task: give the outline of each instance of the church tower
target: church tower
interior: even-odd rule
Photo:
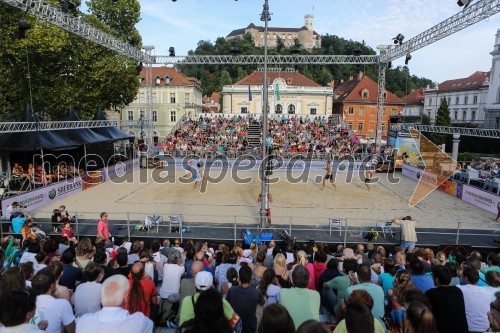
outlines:
[[[492,56],[492,64],[489,85],[485,108],[485,119],[484,128],[495,128],[500,129],[500,59],[500,29],[498,29],[495,38],[495,43],[493,51],[490,53]]]
[[[308,30],[313,31],[314,29],[314,15],[310,14],[309,14],[304,17],[305,21],[304,25]]]

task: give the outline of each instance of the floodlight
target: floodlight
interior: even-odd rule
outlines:
[[[169,51],[169,56],[171,57],[175,57],[175,49],[174,47],[170,47],[168,51]]]
[[[407,53],[406,56],[405,61],[405,65],[408,65],[408,63],[412,58],[411,54],[409,53]]]

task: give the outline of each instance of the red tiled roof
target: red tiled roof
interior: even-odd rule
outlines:
[[[424,103],[424,94],[425,88],[421,88],[416,90],[415,90],[410,93],[402,98],[406,105],[423,105]]]
[[[152,84],[156,84],[156,77],[159,76],[161,77],[161,85],[166,84],[165,77],[169,76],[171,78],[170,85],[192,85],[195,78],[189,78],[179,72],[175,68],[167,67],[152,67]],[[143,79],[141,85],[146,85],[146,68],[142,68],[140,75]]]
[[[378,84],[370,78],[364,75],[361,80],[354,78],[346,81],[335,87],[334,92],[339,97],[333,101],[335,102],[364,102],[377,103]],[[385,103],[390,104],[404,104],[404,101],[389,91],[386,91],[386,95]],[[362,97],[362,92],[366,89],[368,92],[368,98],[364,99]]]
[[[275,79],[280,78],[284,79],[288,83],[290,78],[291,80],[289,85],[294,86],[300,86],[321,87],[321,85],[311,80],[298,72],[268,72],[268,78],[271,85]],[[264,81],[264,72],[256,71],[239,81],[234,84],[236,85],[262,85]]]
[[[480,88],[485,80],[490,77],[490,72],[477,71],[466,78],[457,79],[444,81],[444,82],[438,85],[438,91],[442,91],[465,90],[472,90]]]
[[[228,34],[227,37],[242,35],[244,34],[246,29],[255,29],[259,31],[260,32],[264,32],[264,27],[260,26],[255,26],[252,22],[247,28],[237,29]],[[295,28],[273,27],[268,27],[268,32],[297,32],[308,29],[304,26],[300,27],[302,28]],[[319,34],[315,31],[313,31],[313,35],[319,36]]]
[[[220,99],[220,92],[213,92],[210,98],[210,100],[215,101],[213,102],[218,103]]]

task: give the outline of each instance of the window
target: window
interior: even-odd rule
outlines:
[[[468,98],[466,95],[464,98],[464,104],[468,104]]]
[[[475,121],[476,116],[476,112],[474,109],[472,112],[472,116],[471,120],[474,121]]]
[[[383,108],[382,113],[383,116],[387,115],[386,114],[386,108]]]
[[[451,105],[451,98],[449,97],[448,96],[447,101],[448,105]]]
[[[176,100],[175,93],[171,93],[170,96],[170,103],[175,104],[176,102]]]
[[[369,97],[369,92],[366,90],[365,89],[362,93],[362,98],[364,99],[368,99]]]
[[[459,98],[458,95],[455,99],[455,104],[457,104],[458,106],[459,102]]]
[[[189,104],[190,102],[190,95],[189,93],[185,93],[185,104]]]
[[[170,76],[166,76],[165,79],[167,85],[169,85],[171,82],[171,77]]]
[[[462,120],[466,120],[467,118],[467,112],[465,111],[463,111],[462,118]]]
[[[354,113],[354,108],[353,107],[349,107],[348,113],[349,115],[353,115]]]
[[[157,103],[157,94],[156,92],[152,92],[152,103]]]
[[[500,117],[496,117],[495,120],[495,129],[500,129]]]
[[[391,111],[391,115],[394,116],[396,115],[397,109],[395,108],[394,107]]]
[[[365,110],[364,107],[360,107],[359,110],[359,115],[364,115],[365,114]]]
[[[159,85],[161,82],[161,77],[160,76],[156,76],[155,78],[156,82],[156,85]]]
[[[244,114],[248,113],[248,111],[247,107],[241,107],[240,111],[243,115]]]
[[[275,113],[278,114],[282,114],[283,110],[283,108],[281,104],[277,104],[275,107]]]
[[[478,100],[478,96],[476,95],[474,96],[473,97],[473,104],[477,104]]]
[[[130,109],[128,112],[128,120],[134,120],[133,113],[132,109],[131,111]]]
[[[432,105],[432,99],[431,97],[428,101],[428,104],[429,106]]]
[[[176,122],[176,111],[170,111],[170,121],[172,122]]]
[[[292,78],[288,78],[287,80],[287,84],[290,85],[292,84]]]
[[[288,114],[295,114],[295,105],[292,104],[288,106]]]
[[[364,131],[363,130],[363,123],[358,123],[357,131],[358,130],[360,132]]]
[[[317,109],[315,108],[311,108],[310,111],[311,116],[312,115],[316,115]]]
[[[384,133],[385,129],[385,123],[382,123],[381,126],[381,132]]]
[[[347,128],[350,130],[352,130],[352,123],[347,123]]]
[[[144,93],[140,93],[139,96],[139,103],[146,103],[145,95]]]
[[[458,118],[458,111],[454,111],[454,120],[457,120]]]
[[[158,121],[158,117],[157,112],[158,111],[154,110],[152,112],[152,121],[156,122]]]

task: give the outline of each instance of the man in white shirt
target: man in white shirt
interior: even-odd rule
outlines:
[[[105,280],[102,286],[101,293],[101,302],[103,306],[101,310],[91,314],[85,314],[78,320],[76,333],[153,333],[153,323],[150,319],[146,317],[140,312],[132,314],[122,308],[128,298],[129,284],[128,279],[122,275],[114,275]]]
[[[464,269],[463,278],[466,284],[456,286],[462,291],[464,299],[468,328],[469,332],[485,332],[490,326],[487,314],[490,309],[491,293],[487,288],[478,286],[479,276],[478,270],[472,267],[468,267]]]
[[[163,272],[165,263],[167,263],[167,257],[160,253],[160,244],[158,241],[154,241],[151,245],[150,247],[152,255],[153,258],[156,263],[156,269],[158,273],[158,285],[162,284],[163,278]]]
[[[70,303],[64,299],[57,299],[52,296],[56,290],[56,281],[52,271],[48,268],[44,268],[32,279],[32,289],[37,294],[36,305],[36,311],[35,315],[30,322],[37,325],[42,321],[46,320],[49,323],[45,333],[59,333],[63,332],[70,333],[75,333],[75,318]]]
[[[80,317],[87,313],[93,313],[99,311],[101,308],[101,291],[102,287],[101,282],[104,276],[104,270],[92,263],[89,263],[85,268],[83,275],[83,279],[88,282],[79,284],[76,288],[72,296],[71,300],[75,310],[75,316]]]

